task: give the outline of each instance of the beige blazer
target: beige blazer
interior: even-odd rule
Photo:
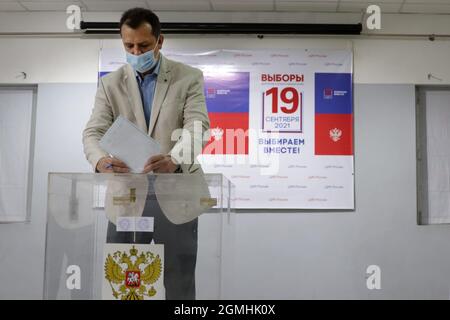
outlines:
[[[202,136],[209,128],[209,122],[203,90],[203,76],[201,70],[168,59],[161,55],[161,63],[156,85],[148,129],[146,124],[141,97],[135,73],[131,66],[127,64],[100,79],[91,116],[83,132],[83,142],[85,155],[95,170],[98,160],[108,154],[100,148],[99,141],[118,116],[122,115],[160,143],[162,154],[169,154],[173,151],[191,161],[179,162],[184,173],[202,172],[200,165],[193,162],[208,140],[206,135],[202,140]],[[172,133],[177,129],[187,129],[191,137],[185,135],[172,137]],[[194,136],[194,122],[201,133]],[[185,155],[179,150],[190,153]]]
[[[139,174],[132,175],[120,174],[108,174],[106,178],[107,180],[107,186],[105,200],[105,213],[108,220],[117,225],[117,217],[141,217],[144,210],[147,199],[147,195],[155,196],[161,209],[161,211],[172,224],[182,224],[193,220],[202,214],[206,212],[212,207],[217,205],[219,199],[215,198],[211,198],[211,194],[208,187],[208,183],[204,175],[195,173],[195,174],[172,175],[166,174],[158,174],[152,177],[150,185],[147,175]],[[131,190],[133,190],[133,197],[131,197]]]

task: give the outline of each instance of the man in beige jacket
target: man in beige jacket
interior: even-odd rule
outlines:
[[[128,63],[117,70],[99,79],[99,83],[92,114],[83,133],[83,141],[85,156],[97,172],[128,172],[126,165],[119,159],[111,158],[98,144],[103,135],[119,115],[124,116],[161,144],[161,154],[150,158],[145,167],[144,172],[168,173],[176,172],[192,173],[202,169],[195,160],[205,143],[204,134],[210,128],[203,90],[203,77],[201,71],[187,65],[167,59],[160,52],[164,39],[156,16],[151,11],[137,8],[129,10],[130,19],[121,22],[121,36],[127,55]],[[183,129],[187,135],[181,135]]]
[[[203,173],[200,166],[195,160],[206,142],[207,136],[203,134],[210,128],[203,90],[203,77],[201,71],[181,63],[169,60],[160,53],[164,39],[161,33],[159,19],[151,10],[135,8],[124,12],[120,22],[121,37],[127,56],[127,64],[100,79],[92,114],[83,133],[83,143],[86,156],[96,172],[106,173],[110,172],[125,173],[130,169],[119,159],[113,158],[100,148],[99,141],[117,117],[121,114],[161,144],[161,154],[151,157],[145,165],[143,173],[153,172],[158,173]],[[195,299],[195,270],[197,250],[197,219],[180,224],[173,223],[163,211],[154,194],[150,191],[145,199],[145,189],[144,198],[137,214],[154,217],[154,232],[117,232],[115,219],[110,219],[107,235],[107,243],[139,243],[148,244],[152,241],[164,244],[164,282],[167,299]],[[105,211],[129,211],[129,207],[109,207],[105,203]],[[177,195],[171,191],[163,195],[172,197],[169,203],[178,203]],[[154,176],[148,175],[148,184],[153,191],[156,185]]]

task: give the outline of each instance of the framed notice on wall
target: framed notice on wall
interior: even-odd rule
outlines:
[[[353,122],[352,63],[352,52],[344,50],[290,50],[220,50],[204,52],[182,51],[164,51],[165,57],[191,65],[202,70],[204,75],[204,91],[210,122],[210,138],[198,159],[206,173],[222,173],[235,184],[235,204],[237,208],[262,209],[354,209]],[[122,48],[101,49],[99,76],[115,70],[125,62],[125,56]]]

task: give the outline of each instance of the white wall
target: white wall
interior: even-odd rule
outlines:
[[[90,172],[91,168],[86,161],[82,151],[81,132],[90,114],[90,108],[96,89],[96,83],[89,84],[44,84],[38,86],[38,99],[37,103],[33,179],[31,222],[23,224],[0,224],[0,280],[3,284],[0,288],[0,299],[42,299],[43,288],[45,235],[45,226],[47,218],[47,185],[49,172]]]
[[[316,37],[296,37],[267,36],[262,41],[253,36],[175,36],[167,35],[166,48],[194,48],[200,45],[204,48],[227,48],[240,49],[281,47],[286,48],[354,48],[355,83],[400,83],[423,84],[450,84],[450,65],[447,60],[450,55],[450,15],[404,14],[381,14],[381,30],[367,30],[362,15],[358,13],[316,13],[282,12],[160,12],[160,20],[166,22],[240,22],[273,23],[354,23],[363,22],[363,35],[355,37],[332,37],[328,36]],[[0,12],[0,83],[61,83],[96,82],[95,67],[98,63],[98,53],[99,43],[98,36],[82,36],[67,29],[65,23],[67,16],[64,12]],[[83,12],[83,21],[118,21],[121,12]],[[21,71],[27,72],[28,78],[24,81],[17,77]],[[438,36],[435,41],[429,41],[427,36],[433,34]],[[441,80],[427,78],[429,72]],[[37,36],[19,36],[18,34],[37,34]],[[54,34],[44,38],[41,34]]]
[[[229,36],[213,37],[209,36],[183,37],[168,35],[163,48],[172,49],[192,48],[213,49],[224,48],[228,49],[281,48],[307,48],[354,49],[354,83],[444,84],[450,84],[450,65],[447,60],[450,55],[450,40],[439,40],[371,39],[338,38],[334,39],[317,39],[293,37],[283,38],[273,36],[260,40],[255,37],[243,36],[233,37]],[[0,38],[0,84],[49,83],[77,83],[96,82],[98,66],[98,54],[101,41],[97,39],[59,38]],[[119,39],[114,40],[105,40],[106,45],[115,46],[120,45]],[[26,72],[28,76],[24,81],[20,77],[20,72]],[[442,80],[426,78],[429,73]]]
[[[98,40],[73,39],[57,38],[32,38],[21,37],[17,38],[0,38],[0,76],[0,83],[7,84],[13,83],[18,84],[59,83],[64,83],[68,82],[77,83],[96,82],[97,78],[99,43]],[[24,81],[20,76],[20,72],[26,72],[27,77]]]

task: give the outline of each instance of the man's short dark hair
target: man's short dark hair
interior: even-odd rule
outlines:
[[[122,18],[121,16],[119,27],[121,31],[123,24],[125,24],[133,29],[139,28],[142,24],[147,23],[151,24],[152,29],[152,33],[157,39],[161,32],[161,28],[159,19],[157,15],[152,11],[148,9],[142,8],[132,8],[123,13]]]

